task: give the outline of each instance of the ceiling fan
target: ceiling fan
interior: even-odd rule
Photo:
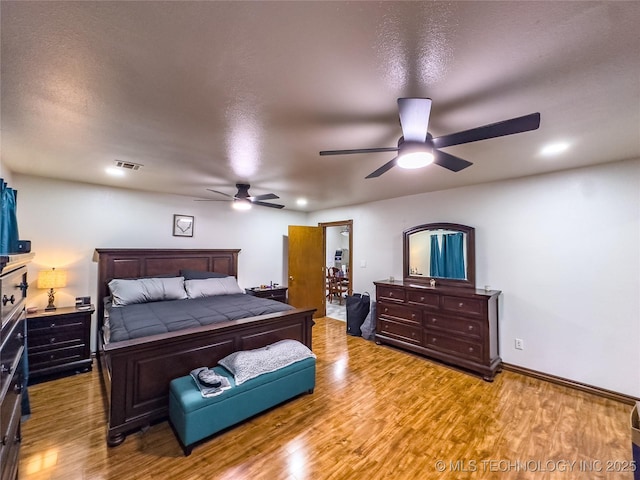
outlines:
[[[540,123],[540,113],[535,113],[439,137],[433,138],[428,129],[432,100],[428,98],[398,98],[398,104],[400,121],[403,135],[398,141],[398,147],[387,147],[360,149],[319,151],[320,155],[338,155],[359,153],[398,152],[397,156],[367,176],[366,179],[378,177],[396,165],[405,168],[418,168],[434,163],[454,172],[457,172],[472,165],[470,162],[440,150],[441,148],[534,130],[538,128]]]
[[[250,209],[252,205],[256,205],[280,209],[284,208],[284,205],[272,203],[264,202],[266,200],[278,199],[279,197],[272,193],[254,196],[249,195],[248,191],[250,187],[250,184],[237,183],[236,186],[238,190],[234,197],[223,192],[211,189],[206,189],[212,192],[217,193],[230,198],[226,201],[234,201],[233,207],[237,209]],[[217,200],[203,200],[206,201],[219,201]]]

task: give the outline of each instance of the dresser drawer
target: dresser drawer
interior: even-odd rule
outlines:
[[[381,335],[385,335],[406,342],[418,345],[422,344],[422,328],[416,324],[416,326],[387,319],[379,319],[377,327],[378,331]]]
[[[479,362],[483,361],[483,348],[482,344],[445,334],[432,332],[425,332],[425,347],[433,349],[459,357],[465,358]]]
[[[482,338],[482,322],[470,319],[447,317],[428,313],[430,314],[425,314],[424,325],[428,330],[435,329],[456,334],[461,334],[469,337],[478,339]]]
[[[3,327],[16,312],[24,310],[24,305],[26,294],[26,267],[21,267],[9,273],[4,275],[0,281],[1,283],[0,308],[2,323]]]
[[[428,292],[416,291],[407,291],[407,303],[412,304],[423,307],[428,307],[436,309],[439,308],[439,295],[432,293]]]
[[[378,307],[379,309],[379,315],[384,318],[388,318],[405,323],[409,323],[419,325],[422,323],[422,311],[405,306],[381,302]]]
[[[20,374],[16,374],[12,379],[10,386],[0,406],[0,437],[2,440],[0,443],[0,465],[3,469],[2,478],[13,478],[10,473],[17,468],[20,440],[21,402],[21,398],[22,387]]]
[[[477,316],[484,316],[484,302],[475,298],[464,297],[446,296],[442,295],[442,308],[443,310],[459,314],[463,314]]]
[[[6,337],[2,343],[2,348],[0,351],[0,390],[3,390],[18,368],[18,362],[22,354],[24,343],[24,312],[16,312],[16,318],[11,320],[6,326],[2,333]]]
[[[401,287],[378,286],[376,292],[378,301],[384,300],[388,300],[401,303],[405,301],[405,290]]]

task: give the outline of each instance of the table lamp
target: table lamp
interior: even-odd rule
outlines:
[[[48,296],[48,304],[44,311],[49,311],[56,310],[54,303],[55,288],[61,288],[66,286],[67,272],[53,268],[50,270],[44,270],[39,272],[37,280],[37,286],[41,289],[49,289]]]

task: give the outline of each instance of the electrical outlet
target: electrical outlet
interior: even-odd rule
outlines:
[[[516,338],[515,341],[515,349],[522,350],[524,349],[523,339]]]

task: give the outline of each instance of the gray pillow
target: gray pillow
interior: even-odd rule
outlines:
[[[169,278],[154,278],[132,279],[114,279],[110,281],[108,285],[111,292],[113,307],[119,307],[131,304],[152,302],[157,301],[186,299],[187,295],[185,289],[183,277],[173,277]]]
[[[180,270],[180,274],[187,280],[199,279],[218,278],[223,278],[229,275],[221,273],[204,271],[190,270]]]
[[[244,293],[242,289],[239,286],[235,277],[231,276],[227,276],[223,278],[193,279],[193,280],[185,280],[184,285],[188,298],[196,298],[220,295],[224,295]]]

